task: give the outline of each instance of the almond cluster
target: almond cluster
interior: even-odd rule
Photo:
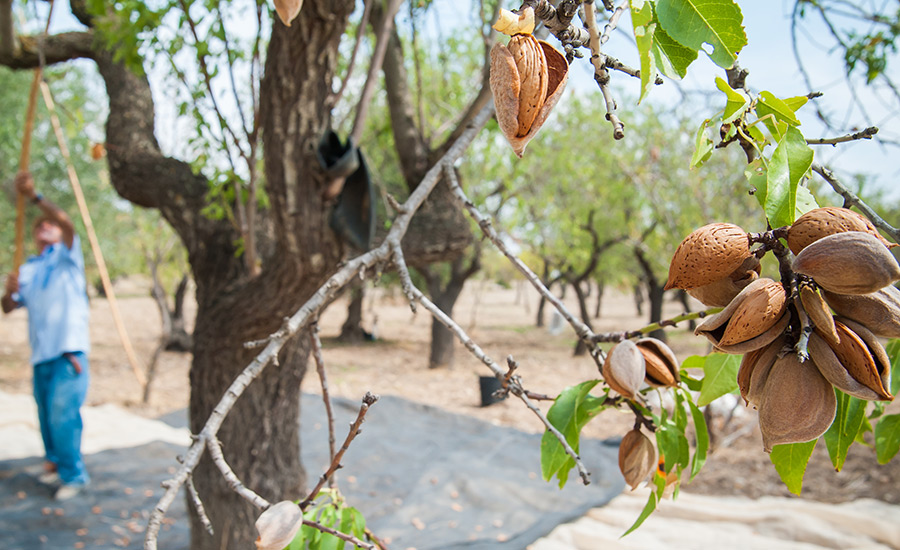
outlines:
[[[738,374],[740,392],[747,404],[757,408],[766,452],[776,445],[814,440],[828,430],[836,414],[835,388],[861,399],[892,401],[890,390],[890,362],[879,338],[900,338],[900,291],[892,284],[900,278],[900,267],[889,249],[898,245],[885,241],[868,219],[846,208],[827,207],[815,209],[801,216],[785,231],[792,268],[787,281],[760,277],[759,250],[751,251],[751,236],[737,225],[716,222],[695,230],[680,244],[671,261],[666,289],[681,288],[707,306],[724,307],[720,313],[707,317],[694,332],[705,337],[721,352],[744,355]],[[808,356],[797,348],[798,342],[806,342]]]

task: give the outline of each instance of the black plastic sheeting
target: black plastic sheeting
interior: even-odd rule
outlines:
[[[444,550],[521,550],[562,523],[574,520],[593,507],[604,505],[625,486],[617,467],[617,442],[582,440],[580,453],[591,475],[591,484],[585,487],[574,470],[565,489],[540,479],[540,434],[529,434],[387,395],[370,408],[361,432],[345,455],[337,484],[350,504],[361,510],[374,534],[389,540],[391,549]],[[160,482],[170,477],[176,466],[175,456],[184,450],[168,443],[156,442],[139,447],[106,451],[85,457],[93,480],[86,493],[67,503],[54,503],[50,491],[32,478],[40,469],[40,458],[0,461],[0,550],[73,548],[77,542],[94,549],[141,548],[146,519],[162,493]],[[328,467],[327,420],[320,397],[305,394],[302,403],[302,458],[310,480],[315,480]],[[179,496],[170,510],[159,540],[160,550],[186,549],[189,538],[184,499]],[[339,447],[358,411],[360,402],[335,398],[336,438]],[[184,411],[162,419],[178,427],[187,425]]]

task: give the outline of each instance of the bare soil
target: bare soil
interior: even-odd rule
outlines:
[[[413,312],[397,290],[377,288],[368,290],[364,308],[364,327],[378,336],[375,341],[351,346],[335,341],[346,314],[346,300],[339,300],[324,313],[320,323],[330,394],[359,400],[367,392],[395,395],[494,423],[532,432],[543,431],[543,423],[516,398],[481,408],[478,377],[490,374],[486,367],[458,344],[452,368],[427,369],[431,319],[426,311]],[[509,354],[515,358],[527,390],[552,396],[568,386],[598,377],[597,367],[589,356],[573,357],[575,338],[568,326],[556,334],[535,326],[537,294],[523,283],[507,290],[490,282],[478,281],[468,284],[455,309],[455,318],[488,356],[503,366]],[[188,406],[190,354],[164,353],[160,356],[149,402],[141,403],[141,389],[122,349],[106,299],[92,299],[91,387],[87,404],[115,403],[152,418]],[[717,495],[741,495],[754,498],[766,495],[789,496],[763,449],[754,411],[734,401],[714,406],[713,435],[717,443],[700,475],[682,488],[690,492]],[[818,445],[807,471],[802,497],[827,502],[840,502],[866,497],[900,505],[900,459],[879,467],[872,449],[855,444],[842,471],[835,473],[823,444]],[[19,311],[0,319],[0,385],[6,391],[29,394],[32,388],[25,312]],[[119,284],[119,302],[133,345],[144,362],[149,360],[157,344],[160,328],[159,314],[144,281]],[[632,296],[606,293],[600,318],[591,320],[596,331],[634,329],[646,324],[646,319],[638,317]],[[586,426],[585,436],[601,438],[621,436],[634,424],[632,414],[607,410]],[[709,351],[705,341],[692,335],[686,326],[668,331],[670,344],[679,359]],[[304,381],[304,392],[322,392],[318,377],[312,365]],[[666,317],[683,313],[679,303],[666,303]],[[554,325],[550,306],[545,313],[548,327]],[[565,300],[573,311],[578,311],[571,299]],[[890,412],[900,412],[900,405],[891,405]],[[540,402],[545,412],[551,403]],[[194,316],[190,302],[187,317]],[[540,452],[537,448],[522,452]]]

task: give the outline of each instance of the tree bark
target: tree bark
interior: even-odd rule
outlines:
[[[299,457],[300,386],[306,367],[308,352],[308,331],[302,331],[286,344],[279,356],[279,365],[268,368],[245,392],[228,415],[218,433],[226,460],[243,483],[271,502],[302,497],[306,486],[306,476]],[[229,332],[222,334],[222,324],[209,319],[209,308],[201,308],[195,333],[195,356],[190,372],[191,391],[190,410],[191,432],[197,433],[226,388],[259,351],[244,349],[242,343],[248,339],[247,330],[252,327],[232,326]],[[212,537],[206,533],[193,507],[189,502],[191,525],[191,550],[236,549],[252,548],[257,535],[254,524],[260,512],[232,490],[206,454],[192,476],[216,532]]]
[[[362,326],[362,308],[365,295],[365,289],[361,286],[354,286],[351,290],[351,300],[347,309],[348,310],[347,317],[341,328],[341,330],[338,340],[344,343],[360,343],[365,341],[367,333]]]
[[[649,323],[656,323],[662,320],[663,303],[665,290],[655,273],[652,266],[641,245],[637,244],[634,248],[634,253],[636,258],[644,273],[644,281],[647,288],[650,305],[650,314]],[[648,335],[664,342],[668,341],[664,329],[658,329]]]
[[[451,263],[450,279],[442,288],[440,277],[428,268],[419,269],[426,281],[433,302],[448,315],[452,317],[455,304],[464,287],[466,281],[480,269],[480,248],[477,244],[467,267],[460,257]],[[454,348],[455,336],[450,330],[433,317],[431,334],[432,338],[429,362],[429,368],[438,368],[452,366],[454,357]]]

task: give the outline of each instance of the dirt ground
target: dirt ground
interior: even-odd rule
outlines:
[[[543,431],[541,421],[516,398],[481,408],[478,377],[490,371],[458,344],[453,368],[427,369],[431,319],[424,310],[414,315],[398,291],[378,288],[368,290],[364,308],[364,327],[378,336],[375,342],[347,346],[335,340],[346,313],[346,301],[335,302],[320,321],[329,386],[332,394],[358,400],[367,392],[397,395],[498,424],[533,432]],[[591,357],[572,357],[575,338],[568,326],[553,335],[548,328],[535,328],[537,293],[522,283],[507,290],[487,281],[468,284],[455,309],[455,318],[484,351],[502,366],[509,354],[517,360],[526,389],[553,396],[566,387],[599,376]],[[141,403],[141,390],[123,352],[106,300],[92,299],[91,387],[87,404],[117,403],[149,418],[186,407],[189,394],[188,375],[189,354],[162,353],[148,405]],[[756,497],[789,495],[763,450],[754,412],[735,401],[714,407],[713,437],[718,442],[701,474],[683,489],[695,493]],[[842,472],[834,472],[823,441],[818,444],[806,474],[802,497],[825,502],[840,502],[867,497],[900,505],[900,459],[879,467],[873,449],[854,445]],[[159,314],[143,280],[119,282],[119,301],[125,323],[138,354],[145,363],[155,350],[160,328]],[[0,319],[0,385],[6,392],[31,393],[25,312],[17,311]],[[600,318],[592,320],[597,332],[639,328],[646,320],[637,317],[633,297],[606,293]],[[633,415],[608,410],[587,424],[584,435],[602,438],[622,435],[633,425]],[[686,326],[668,331],[670,344],[679,359],[707,351],[706,342],[691,335]],[[305,377],[303,391],[320,392],[319,380],[313,367]],[[679,303],[666,303],[666,317],[683,313]],[[555,325],[549,306],[546,313],[547,326]],[[189,304],[188,317],[193,316],[193,304]],[[570,296],[566,303],[576,312]],[[545,412],[550,403],[540,403]]]

